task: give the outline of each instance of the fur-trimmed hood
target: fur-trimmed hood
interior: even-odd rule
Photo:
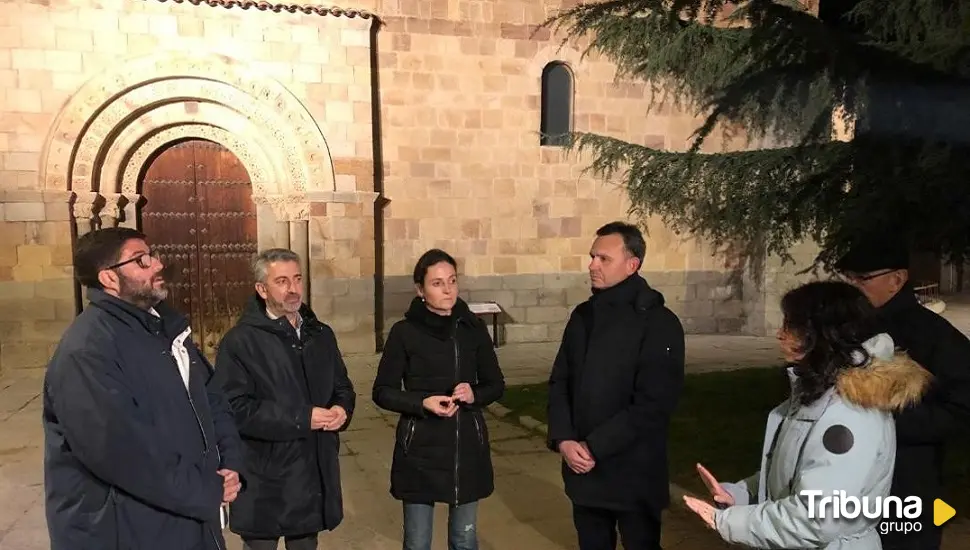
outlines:
[[[845,401],[864,408],[876,409],[892,412],[898,411],[920,401],[927,390],[932,380],[932,374],[913,360],[904,351],[896,350],[893,340],[888,334],[882,333],[866,341],[863,345],[870,355],[868,363],[847,369],[840,373],[836,382],[836,389]]]

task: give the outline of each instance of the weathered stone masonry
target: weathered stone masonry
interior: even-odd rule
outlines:
[[[415,259],[429,247],[442,247],[458,257],[466,298],[497,301],[505,308],[505,342],[558,339],[570,308],[588,296],[585,268],[593,232],[605,222],[626,217],[627,201],[621,188],[582,174],[588,160],[539,144],[541,72],[549,62],[565,62],[573,75],[570,126],[672,150],[683,148],[698,120],[663,105],[646,114],[650,96],[642,84],[616,82],[613,65],[594,56],[582,59],[578,50],[535,28],[560,2],[525,0],[364,0],[346,11],[293,5],[244,2],[51,0],[44,3],[6,3],[0,13],[0,187],[0,369],[42,366],[80,301],[71,279],[71,235],[107,225],[137,225],[141,175],[153,154],[179,139],[196,138],[220,142],[238,157],[252,178],[261,246],[290,246],[305,256],[311,306],[337,331],[344,352],[371,352],[413,295],[410,274]],[[698,241],[673,235],[658,219],[650,219],[645,273],[692,332],[763,332],[772,328],[777,281],[788,282],[788,268],[773,267],[754,279]]]

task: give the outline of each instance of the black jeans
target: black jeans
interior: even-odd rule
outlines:
[[[285,550],[317,550],[317,533],[298,537],[284,537]],[[276,550],[278,546],[278,539],[243,539],[243,550]]]
[[[660,550],[661,520],[660,516],[645,506],[632,510],[613,510],[578,506],[574,505],[573,514],[580,550],[615,550],[617,542],[617,530],[622,541],[624,550]]]

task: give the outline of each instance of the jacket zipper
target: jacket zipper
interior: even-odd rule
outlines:
[[[484,445],[484,438],[482,429],[477,414],[473,414],[473,418],[475,425],[476,430],[480,444]]]
[[[208,439],[204,430],[200,417],[198,413],[193,399],[191,395],[189,395],[188,398],[189,403],[192,409],[203,439],[204,449],[203,454],[207,455],[210,451]]]
[[[208,454],[210,449],[208,439],[206,435],[200,418],[190,393],[188,396],[190,405],[193,411],[202,435],[204,446],[204,455]],[[217,549],[219,550],[223,550],[222,546],[219,542],[212,525],[207,525],[207,528]],[[218,449],[216,449],[217,455],[217,459],[221,462]]]
[[[771,499],[769,485],[769,477],[771,473],[772,460],[774,456],[778,442],[781,438],[782,433],[794,412],[794,405],[790,403],[781,421],[773,436],[768,452],[765,457],[765,494]]]
[[[460,450],[460,425],[461,411],[460,408],[456,413],[456,425],[455,432],[456,436],[455,457],[455,504],[456,507],[459,502],[459,489],[460,485],[459,474]],[[456,335],[452,337],[454,349],[454,358],[456,385],[460,382],[460,370],[459,347],[457,339],[457,322],[455,328]]]
[[[187,388],[187,395],[189,403],[194,415],[201,433],[204,447],[203,456],[207,456],[210,450],[208,438],[206,434],[193,398],[192,397],[190,388],[192,384],[189,384],[189,388]],[[211,525],[207,525],[207,528],[217,549],[219,550],[223,550],[222,545],[219,544],[218,539]],[[172,357],[178,368],[178,360],[173,355]],[[217,458],[221,461],[221,457],[220,457],[217,448]]]
[[[415,423],[414,419],[408,419],[408,424],[407,433],[405,437],[404,444],[404,453],[407,454],[415,431]]]

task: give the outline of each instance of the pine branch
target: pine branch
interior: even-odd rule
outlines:
[[[970,84],[970,0],[861,0],[852,14],[864,24],[854,30],[824,22],[788,0],[613,0],[580,5],[556,15],[544,24],[564,33],[563,43],[585,37],[589,44],[583,55],[598,52],[618,65],[618,77],[648,81],[663,100],[707,114],[687,153],[660,151],[595,134],[573,134],[568,147],[593,154],[589,171],[608,179],[619,179],[628,192],[634,215],[659,215],[670,228],[696,235],[719,247],[748,250],[761,246],[786,259],[791,245],[809,238],[823,247],[815,263],[829,266],[858,235],[902,228],[915,240],[951,258],[970,256],[970,143],[956,114],[963,111]],[[786,148],[712,154],[700,153],[702,141],[722,124],[743,128],[749,138],[772,137],[795,145]],[[857,120],[856,139],[848,143],[830,141],[831,115],[838,107]],[[735,10],[727,21],[717,16],[730,7]]]
[[[829,125],[821,123],[838,106],[845,106],[849,112],[863,111],[872,85],[886,94],[900,88],[900,83],[920,82],[924,85],[948,85],[959,82],[952,76],[922,65],[886,49],[857,41],[854,35],[828,26],[793,3],[780,3],[769,0],[751,0],[739,6],[731,18],[736,23],[746,22],[750,28],[714,27],[716,10],[738,3],[725,0],[702,2],[698,0],[614,0],[582,5],[563,11],[543,24],[563,33],[563,43],[585,37],[590,42],[583,55],[598,51],[616,64],[619,78],[639,79],[651,83],[654,96],[683,109],[709,113],[705,122],[698,130],[691,150],[696,151],[713,128],[724,122],[745,127],[751,141],[769,136],[785,142],[802,144],[827,141],[832,133]],[[892,97],[894,103],[905,103],[906,97]]]
[[[870,43],[921,64],[925,64],[943,72],[970,78],[970,7],[970,3],[960,0],[911,0],[904,2],[881,0],[862,0],[849,14],[850,21],[867,29],[867,38]]]
[[[711,154],[690,154],[661,151],[596,134],[576,133],[567,146],[579,153],[590,153],[594,159],[586,170],[607,180],[620,181],[630,195],[630,213],[636,216],[658,215],[673,231],[699,236],[719,248],[765,246],[767,252],[789,259],[788,250],[801,240],[812,239],[824,247],[816,261],[829,266],[857,235],[892,227],[919,227],[913,238],[940,243],[941,251],[948,249],[941,236],[970,233],[970,183],[961,174],[970,173],[970,148],[956,149],[949,145],[864,139],[785,148]],[[869,166],[869,170],[859,171],[858,166]]]

